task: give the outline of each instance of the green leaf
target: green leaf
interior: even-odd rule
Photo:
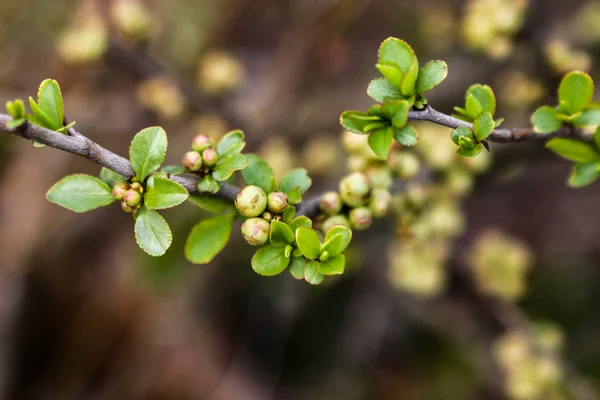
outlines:
[[[461,147],[457,150],[457,154],[463,157],[468,158],[472,158],[478,155],[483,149],[483,145],[481,144],[476,144],[472,147]]]
[[[246,158],[243,154],[235,153],[223,158],[219,157],[218,161],[212,174],[213,178],[219,181],[224,181],[231,177],[235,171],[242,170],[247,167],[247,163]]]
[[[136,213],[135,230],[135,234],[136,240],[140,248],[150,255],[156,257],[163,255],[171,245],[172,239],[172,235],[169,226],[162,216],[157,212],[153,210],[149,210],[144,206]]]
[[[312,184],[312,180],[308,175],[306,169],[295,169],[290,171],[283,177],[279,186],[279,190],[289,194],[293,190],[298,187],[301,194],[305,193],[310,187]]]
[[[274,179],[274,175],[272,170],[268,163],[258,156],[254,154],[246,154],[247,163],[247,167],[241,171],[245,182],[248,185],[254,185],[260,187],[266,194],[270,193],[276,189],[273,185]]]
[[[161,168],[161,172],[166,172],[172,175],[178,175],[187,172],[186,168],[181,165],[169,165]]]
[[[300,256],[301,257],[293,257],[290,264],[289,269],[290,274],[295,278],[295,279],[300,280],[304,278],[304,271],[306,266],[308,262],[304,257]]]
[[[187,190],[180,184],[162,176],[152,176],[147,180],[146,190],[144,193],[144,202],[148,209],[164,209],[174,207],[184,202],[188,198],[189,194]]]
[[[393,128],[389,127],[387,128],[378,130],[370,134],[368,138],[368,142],[369,146],[378,157],[383,160],[386,160],[388,156],[391,149],[393,138],[394,133]]]
[[[558,116],[557,110],[549,106],[544,106],[537,109],[533,115],[531,119],[534,126],[534,130],[539,133],[549,133],[554,132],[562,127],[562,123]]]
[[[495,127],[495,123],[491,113],[486,111],[482,113],[475,119],[474,124],[474,134],[478,141],[482,141],[486,139],[491,133]]]
[[[40,85],[38,92],[38,105],[50,119],[52,125],[51,129],[56,130],[60,129],[63,125],[64,109],[62,95],[57,81],[49,79],[45,79]]]
[[[412,125],[408,124],[402,128],[393,128],[394,135],[394,139],[399,143],[404,146],[411,146],[415,145],[418,141],[418,133],[416,129]]]
[[[202,209],[215,214],[219,214],[225,212],[229,212],[235,210],[235,206],[233,204],[217,198],[208,196],[201,196],[193,195],[187,198],[191,203]]]
[[[167,136],[165,131],[160,127],[150,127],[144,129],[137,133],[131,143],[130,150],[130,158],[133,169],[138,179],[143,180],[153,172],[157,170],[164,161],[167,149]]]
[[[293,220],[296,213],[296,209],[294,207],[290,206],[288,206],[284,211],[282,218],[282,219],[285,223],[289,223]],[[288,201],[289,203],[289,199],[288,197]]]
[[[383,107],[383,113],[387,118],[391,120],[393,127],[401,128],[405,126],[408,119],[408,116],[411,105],[407,100],[397,99],[385,99]]]
[[[221,139],[217,146],[217,152],[220,157],[227,157],[237,153],[241,152],[245,146],[244,135],[242,131],[236,130],[228,133]]]
[[[391,85],[395,88],[400,89],[404,77],[404,73],[400,70],[399,66],[393,63],[380,63],[375,66],[379,71]]]
[[[325,261],[320,263],[318,270],[320,274],[325,275],[338,275],[343,274],[345,267],[345,258],[343,254],[339,254],[333,257],[332,257]]]
[[[419,73],[419,66],[418,61],[415,56],[412,64],[405,73],[402,83],[400,92],[407,96],[414,96],[416,92],[415,88]]]
[[[10,121],[6,122],[6,126],[11,129],[17,128],[21,126],[26,122],[26,118],[21,118],[17,119],[14,119]]]
[[[380,63],[392,63],[397,65],[403,73],[406,73],[413,65],[417,58],[412,48],[405,42],[399,39],[390,37],[382,43],[379,49],[378,57]]]
[[[444,81],[447,76],[448,72],[447,64],[444,61],[439,60],[435,61],[428,62],[420,71],[416,84],[416,93],[420,95],[432,89]]]
[[[561,110],[570,115],[582,110],[587,105],[592,101],[594,90],[594,84],[592,78],[583,72],[576,71],[568,74],[562,80],[558,90],[558,97]]]
[[[116,183],[124,183],[128,181],[127,178],[107,168],[103,167],[100,172],[99,176],[100,180],[101,180],[105,183],[112,189]]]
[[[368,96],[380,103],[383,103],[386,98],[390,98],[395,99],[404,97],[400,91],[392,86],[385,78],[380,78],[370,82],[367,91]]]
[[[320,264],[318,261],[309,261],[306,265],[304,271],[304,278],[309,284],[314,285],[318,285],[323,282],[324,276],[319,272],[319,268]]]
[[[311,260],[317,259],[320,254],[320,246],[321,244],[317,232],[309,228],[301,227],[295,231],[296,238],[296,242],[300,250],[305,257]]]
[[[575,188],[580,188],[588,185],[594,182],[600,175],[600,164],[597,162],[592,162],[590,163],[579,163],[574,165],[573,169],[568,181],[568,186]]]
[[[106,184],[99,179],[85,174],[77,174],[65,177],[52,186],[46,195],[47,199],[52,202],[77,213],[82,213],[104,206],[111,204],[115,200],[112,195],[111,190]]]
[[[300,216],[296,218],[289,222],[289,226],[294,233],[295,233],[298,228],[303,227],[311,229],[312,227],[312,220],[305,216]]]
[[[598,127],[594,135],[594,141],[597,149],[600,149],[600,127]]]
[[[271,221],[270,237],[270,241],[272,245],[277,247],[281,247],[294,243],[295,237],[293,230],[286,224],[276,220]]]
[[[286,192],[288,196],[288,202],[290,205],[294,205],[299,204],[302,200],[302,194],[299,187],[298,187]]]
[[[339,254],[345,250],[351,241],[352,237],[352,232],[349,228],[342,226],[336,226],[330,229],[325,237],[323,246],[324,250],[327,250],[332,257]],[[325,245],[329,242],[332,244],[328,244],[326,249],[325,249]],[[341,243],[339,240],[334,238],[341,238]],[[337,240],[333,243],[333,239]]]
[[[228,213],[215,216],[201,221],[194,226],[187,239],[185,247],[185,254],[187,259],[194,264],[206,264],[213,260],[225,247],[229,239],[231,232],[234,219],[234,213]]]
[[[211,175],[207,175],[202,178],[198,181],[197,187],[199,192],[202,193],[206,192],[207,193],[215,194],[216,193],[220,190],[221,186],[219,182],[214,179]]]
[[[600,109],[596,108],[590,108],[592,109],[587,109],[583,111],[583,112],[579,117],[572,121],[575,126],[580,127],[591,128],[595,128],[600,125]]]
[[[466,109],[467,113],[466,115],[472,120],[473,120],[480,114],[485,111],[485,110],[483,106],[476,97],[472,94],[468,94],[466,98]]]
[[[358,134],[364,134],[368,132],[367,128],[374,123],[384,122],[380,117],[376,116],[372,116],[362,112],[356,111],[346,111],[341,114],[340,119],[340,123],[345,129]]]
[[[600,160],[600,154],[591,145],[576,140],[564,138],[556,138],[546,142],[546,147],[555,153],[569,160],[579,163],[588,163]]]
[[[492,89],[488,85],[475,84],[470,87],[467,91],[467,104],[469,95],[470,96],[474,97],[481,108],[481,111],[479,111],[475,114],[470,116],[474,119],[481,112],[486,111],[493,115],[495,114],[496,110],[496,99]],[[469,108],[467,105],[467,111]],[[475,112],[475,109],[471,110]]]
[[[7,101],[6,104],[6,108],[8,112],[14,120],[18,120],[26,118],[25,117],[25,109],[23,101],[20,99],[16,99],[18,100],[11,101]]]
[[[27,116],[30,121],[36,124],[44,127],[48,129],[55,130],[60,128],[60,126],[57,126],[50,116],[38,105],[32,97],[29,97],[29,104],[31,109],[33,113],[33,116]]]
[[[460,143],[459,138],[464,137],[470,139],[474,142],[473,140],[475,137],[472,131],[468,127],[464,126],[459,126],[451,132],[451,138],[455,144],[460,145]]]
[[[285,256],[285,247],[265,246],[258,250],[253,257],[251,262],[253,270],[260,275],[267,276],[274,276],[279,274],[286,269],[290,262],[290,258]]]

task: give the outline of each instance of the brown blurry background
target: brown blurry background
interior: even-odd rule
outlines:
[[[417,297],[390,286],[387,275],[389,247],[394,245],[394,220],[380,221],[353,241],[353,261],[345,275],[317,288],[293,280],[287,273],[273,278],[260,278],[250,267],[251,250],[235,232],[225,252],[209,265],[196,267],[185,260],[183,248],[188,231],[205,213],[189,204],[164,213],[174,232],[173,246],[163,258],[153,259],[136,247],[132,221],[115,206],[75,215],[46,201],[44,192],[63,175],[77,172],[98,174],[98,165],[50,148],[35,149],[27,141],[3,135],[0,139],[0,389],[6,399],[504,399],[504,378],[489,354],[493,340],[506,329],[493,301],[479,295],[463,272],[464,253],[485,228],[495,227],[526,243],[535,254],[535,264],[528,276],[528,291],[518,306],[529,317],[552,320],[565,332],[564,360],[573,394],[553,398],[595,398],[600,386],[600,185],[574,191],[564,184],[570,164],[547,152],[540,143],[492,146],[494,165],[463,204],[468,229],[453,245],[447,289],[430,299]],[[287,158],[286,148],[293,153],[292,167],[315,163],[306,147],[312,140],[340,138],[339,113],[346,109],[365,109],[371,102],[364,92],[369,81],[378,75],[374,67],[379,42],[391,35],[410,42],[422,61],[441,58],[449,62],[449,78],[429,96],[430,103],[445,113],[463,102],[465,88],[476,82],[492,85],[499,99],[499,115],[507,118],[506,126],[528,126],[528,116],[537,105],[551,101],[562,74],[559,67],[571,60],[599,80],[600,34],[581,29],[591,1],[530,0],[524,23],[511,37],[511,49],[499,58],[470,49],[461,35],[467,8],[466,1],[338,0],[151,0],[144,2],[154,17],[149,43],[135,45],[114,34],[106,56],[85,66],[67,63],[56,48],[62,34],[94,11],[104,18],[110,11],[109,1],[43,0],[0,0],[0,101],[34,95],[40,81],[50,77],[60,81],[67,115],[85,136],[124,156],[132,136],[143,127],[159,124],[169,133],[168,163],[176,164],[199,129],[241,128],[246,134],[249,151]],[[176,118],[143,105],[139,98],[153,97],[139,85],[168,72],[180,85],[182,97],[169,100]],[[312,170],[312,195],[334,187],[346,170],[342,147],[330,154],[335,166]],[[240,82],[226,92],[202,82],[201,62],[226,70],[228,61],[234,62],[232,77]],[[562,56],[549,57],[548,43],[558,38],[587,57]],[[590,24],[600,27],[600,11]]]

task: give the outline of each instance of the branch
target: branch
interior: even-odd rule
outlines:
[[[563,127],[555,132],[544,134],[535,132],[532,128],[495,129],[486,140],[493,142],[503,143],[507,143],[527,141],[543,141],[559,137],[570,137],[578,139],[582,141],[589,142],[593,139],[592,136],[579,129],[572,127]],[[427,105],[424,110],[414,110],[409,112],[409,120],[422,121],[427,121],[451,128],[456,128],[460,126],[465,126],[471,129],[474,128],[472,124],[461,120],[440,112]]]

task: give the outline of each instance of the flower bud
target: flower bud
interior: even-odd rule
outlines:
[[[116,183],[112,189],[112,193],[113,197],[117,200],[123,200],[124,197],[126,193],[129,189],[129,185],[125,183]]]
[[[392,202],[392,196],[390,192],[386,190],[379,189],[375,189],[372,193],[369,202],[369,207],[372,214],[375,218],[380,218],[388,214],[391,208]]]
[[[146,38],[150,33],[150,29],[152,25],[152,18],[148,10],[144,7],[142,3],[136,0],[120,0],[122,1],[113,2],[111,9],[111,16],[114,23],[121,32],[129,37],[141,39]]]
[[[358,207],[363,205],[368,198],[371,190],[371,183],[369,179],[365,174],[355,172],[348,175],[342,179],[339,185],[340,193],[343,202],[352,207]]]
[[[391,187],[393,179],[390,169],[385,166],[372,166],[366,171],[366,175],[368,176],[372,183],[372,187],[376,189],[388,189]]]
[[[195,152],[201,153],[212,145],[211,139],[207,136],[202,134],[197,134],[194,138],[192,142],[192,150],[197,151]]]
[[[370,210],[366,207],[360,207],[350,210],[349,216],[350,222],[353,228],[357,230],[362,230],[366,229],[371,226],[372,220],[372,215]]]
[[[250,245],[257,246],[264,245],[268,241],[270,232],[270,224],[265,220],[261,218],[250,218],[243,223],[241,227],[241,232],[244,238]]]
[[[138,182],[133,182],[131,185],[131,189],[136,191],[141,194],[144,190],[143,186]]]
[[[420,162],[418,158],[415,154],[408,152],[400,152],[388,160],[388,163],[393,170],[397,173],[400,178],[405,179],[411,179],[415,177],[418,173],[420,168]]]
[[[267,211],[263,213],[262,218],[268,222],[271,222],[273,219],[273,214]]]
[[[214,166],[217,163],[218,157],[217,151],[211,148],[208,148],[202,152],[202,158],[204,162],[204,164],[210,167]]]
[[[235,202],[236,207],[242,216],[249,217],[256,217],[263,213],[267,206],[267,196],[261,188],[253,185],[250,185],[243,188],[237,196]]]
[[[268,194],[268,209],[272,212],[278,214],[282,213],[288,205],[288,197],[286,193],[278,191]]]
[[[352,228],[350,222],[346,216],[342,215],[337,215],[328,218],[324,221],[321,227],[321,229],[325,234],[334,227],[337,226],[344,226],[348,228]]]
[[[321,210],[328,215],[335,215],[340,212],[343,205],[341,199],[340,195],[336,192],[332,191],[329,191],[322,196],[320,206]]]
[[[199,171],[202,165],[202,158],[200,154],[196,151],[188,151],[184,156],[182,160],[182,163],[185,168],[190,171]]]
[[[136,208],[137,207],[131,207],[127,205],[123,200],[121,203],[122,212],[123,211],[127,213],[131,213],[135,212]]]
[[[140,205],[142,197],[140,193],[134,190],[129,189],[125,194],[123,198],[123,202],[128,206],[132,208],[134,208]]]

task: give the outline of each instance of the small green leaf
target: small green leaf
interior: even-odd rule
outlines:
[[[283,177],[279,186],[279,190],[289,194],[293,190],[298,187],[301,194],[305,193],[310,187],[312,184],[312,180],[308,175],[306,169],[295,169],[290,171]]]
[[[405,98],[400,91],[392,86],[385,78],[380,78],[370,82],[367,91],[368,96],[380,103],[383,103],[386,98],[398,99],[399,98]]]
[[[345,267],[345,258],[343,254],[339,254],[333,257],[332,257],[325,261],[320,263],[318,270],[320,274],[325,275],[338,275],[343,274]]]
[[[289,267],[289,271],[290,273],[295,279],[300,280],[304,278],[304,271],[306,266],[308,262],[304,257],[300,256],[301,257],[293,257]]]
[[[546,147],[555,153],[569,160],[579,163],[586,163],[598,161],[600,160],[600,155],[593,146],[576,140],[564,138],[556,138],[546,142]]]
[[[432,89],[441,83],[446,78],[448,73],[448,69],[447,65],[444,61],[438,60],[436,61],[432,61],[428,63],[420,70],[418,78],[416,84],[416,93],[420,95]]]
[[[408,124],[402,128],[393,128],[394,135],[394,139],[399,143],[404,146],[411,146],[415,145],[418,141],[418,133],[416,129],[412,125]]]
[[[124,183],[128,181],[127,178],[107,168],[103,167],[100,172],[99,176],[100,180],[101,180],[105,183],[112,189],[116,183]]]
[[[259,187],[266,193],[270,193],[276,189],[273,185],[274,179],[274,175],[272,170],[268,163],[258,156],[254,154],[246,154],[247,163],[247,167],[242,170],[242,175],[246,184],[249,185],[254,185]]]
[[[243,154],[235,153],[223,158],[219,157],[218,161],[212,174],[213,178],[219,181],[224,181],[231,177],[235,171],[242,170],[247,167],[247,163],[246,158]]]
[[[201,196],[193,195],[187,198],[191,203],[202,209],[215,214],[219,214],[225,212],[230,212],[235,210],[235,206],[233,204],[217,198],[209,196]]]
[[[593,128],[600,126],[600,109],[596,108],[591,108],[583,111],[583,113],[577,118],[572,121],[574,125],[578,127]]]
[[[324,276],[319,272],[319,268],[320,264],[318,261],[309,261],[306,265],[304,271],[304,278],[309,284],[314,285],[318,285],[323,282]]]
[[[63,125],[64,109],[62,95],[57,81],[49,79],[45,79],[40,85],[38,92],[38,105],[50,119],[52,127],[48,127],[53,130],[59,130]]]
[[[228,213],[215,216],[201,221],[194,226],[187,239],[185,247],[185,254],[187,259],[194,264],[206,264],[213,260],[225,247],[229,239],[231,233],[234,217],[234,213]]]
[[[483,145],[481,144],[476,144],[472,147],[461,147],[457,150],[457,154],[463,157],[468,158],[472,158],[478,155],[483,149]]]
[[[29,97],[29,104],[33,113],[32,117],[28,115],[28,119],[32,122],[36,124],[44,127],[48,129],[55,130],[61,127],[56,125],[51,116],[48,115],[35,101],[32,97]]]
[[[352,232],[349,228],[342,226],[336,226],[329,230],[325,237],[324,242],[326,243],[331,241],[335,238],[340,237],[342,240],[339,245],[333,246],[334,243],[329,244],[326,250],[329,252],[330,256],[334,256],[344,251],[350,243],[352,238]]]
[[[215,194],[220,190],[221,186],[219,182],[214,179],[211,175],[206,175],[198,181],[197,188],[200,193],[208,193]]]
[[[282,218],[282,219],[285,223],[289,223],[294,219],[296,212],[296,211],[295,207],[289,206],[284,210],[284,212]],[[288,201],[289,203],[289,198]]]
[[[568,186],[575,188],[580,188],[588,185],[594,182],[600,175],[600,164],[597,162],[592,162],[590,163],[578,163],[574,165],[573,169],[568,181]]]
[[[137,133],[131,143],[130,150],[130,158],[133,169],[138,179],[143,180],[153,172],[157,170],[164,161],[167,149],[167,136],[165,131],[160,127],[150,127],[144,129]]]
[[[572,115],[581,110],[591,102],[594,94],[594,84],[592,78],[583,72],[576,71],[568,74],[562,80],[558,90],[558,96],[561,109],[568,115]]]
[[[320,246],[321,244],[317,232],[309,228],[301,227],[295,231],[296,238],[296,242],[300,250],[305,257],[311,260],[317,259],[320,254]]]
[[[407,96],[414,96],[416,92],[415,88],[419,73],[419,66],[418,61],[415,56],[412,64],[405,73],[401,86],[401,93]]]
[[[181,165],[167,165],[169,166],[164,166],[161,168],[161,172],[165,172],[170,174],[171,175],[178,175],[187,172],[186,168]]]
[[[505,119],[503,118],[497,118],[499,119],[495,119],[495,128],[501,127],[499,126],[503,123]]]
[[[600,127],[598,127],[594,135],[594,141],[597,149],[600,149]]]
[[[221,139],[217,146],[217,152],[220,157],[227,157],[237,153],[241,152],[245,146],[244,135],[242,131],[236,130],[228,133]]]
[[[378,130],[370,134],[368,138],[368,142],[369,146],[378,157],[383,160],[386,160],[388,156],[391,149],[393,138],[394,133],[393,128],[389,127],[387,128]]]
[[[290,205],[294,205],[299,204],[302,200],[302,194],[299,187],[298,187],[286,192],[288,196],[288,202]]]
[[[496,110],[496,99],[493,91],[488,85],[475,84],[470,87],[467,91],[467,96],[473,96],[482,109],[476,114],[472,115],[473,120],[481,112],[486,111],[493,115],[495,114]],[[467,111],[469,108],[467,105]]]
[[[290,229],[295,233],[298,228],[303,227],[311,229],[312,227],[312,220],[305,216],[300,216],[289,222]]]
[[[472,131],[468,127],[464,126],[459,126],[451,132],[451,138],[455,144],[460,145],[460,143],[459,138],[464,137],[472,140],[473,144],[474,142],[473,138],[474,139],[475,137]]]
[[[26,118],[20,118],[18,119],[14,119],[6,123],[6,126],[11,129],[17,128],[21,126],[26,122]]]
[[[164,209],[174,207],[184,202],[188,198],[189,194],[187,190],[182,185],[167,178],[159,176],[152,176],[147,180],[146,190],[144,193],[144,202],[148,209]]]
[[[162,216],[157,212],[153,210],[149,210],[144,206],[136,213],[135,230],[135,234],[136,240],[140,248],[150,255],[156,257],[163,255],[171,245],[172,239],[172,235],[169,226]]]
[[[285,247],[265,246],[258,250],[253,257],[251,262],[253,270],[260,275],[267,276],[274,276],[279,274],[286,269],[290,262],[290,258],[285,256]]]
[[[367,127],[375,123],[381,122],[383,121],[380,117],[369,115],[365,113],[357,111],[346,111],[341,114],[340,119],[340,123],[345,129],[358,134],[364,134],[368,132]]]
[[[533,115],[531,119],[534,126],[534,130],[539,133],[551,133],[561,128],[563,122],[558,118],[558,114],[557,110],[549,106],[544,106],[537,109]]]
[[[111,204],[115,200],[111,193],[111,189],[103,182],[95,177],[83,174],[77,174],[65,177],[56,183],[46,194],[47,199],[52,202],[77,213],[82,213],[104,206]]]
[[[491,133],[495,127],[495,123],[493,119],[492,114],[486,111],[485,111],[476,118],[474,122],[474,134],[478,141],[482,141],[486,139]]]
[[[472,120],[473,120],[485,110],[484,108],[477,98],[472,94],[468,94],[466,98],[466,109],[467,113],[466,115]]]
[[[411,105],[407,100],[397,99],[385,99],[383,107],[383,113],[387,118],[391,120],[393,127],[401,128],[405,126],[408,119],[408,116]]]
[[[395,88],[400,89],[404,76],[404,74],[396,64],[392,63],[380,63],[375,66],[379,71],[391,85]]]
[[[279,221],[273,220],[271,223],[270,237],[270,241],[272,245],[278,247],[282,247],[293,243],[295,239],[294,231],[288,225],[284,223]]]
[[[417,58],[412,48],[405,42],[396,38],[390,37],[382,43],[379,49],[378,58],[380,63],[392,63],[397,65],[403,73],[406,73],[413,65]]]
[[[8,112],[14,120],[18,120],[26,118],[25,117],[25,109],[23,101],[20,99],[16,99],[18,100],[11,101],[7,101],[6,104],[6,108]]]

